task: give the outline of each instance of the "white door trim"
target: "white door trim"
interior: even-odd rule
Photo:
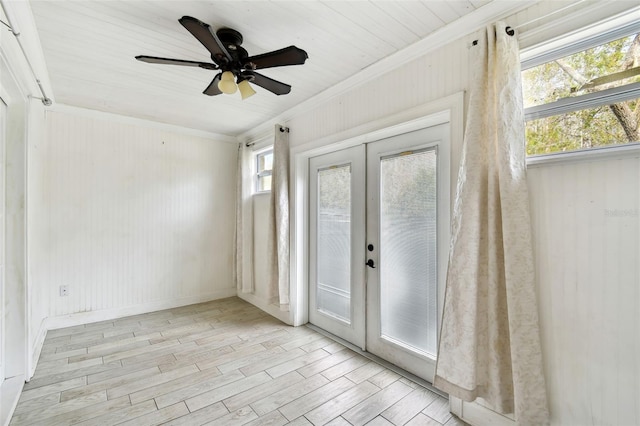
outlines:
[[[292,177],[291,196],[290,276],[291,288],[290,320],[292,325],[302,325],[308,322],[308,218],[308,162],[311,157],[361,144],[444,123],[450,123],[451,165],[451,182],[456,182],[455,177],[459,160],[463,137],[464,93],[459,92],[452,95],[405,111],[385,118],[369,122],[362,125],[291,149],[291,163],[290,176]]]
[[[2,156],[4,177],[3,181],[4,211],[3,221],[0,225],[4,227],[4,241],[2,279],[4,295],[0,307],[0,312],[4,317],[4,353],[2,357],[5,379],[0,388],[2,406],[0,410],[0,424],[8,423],[19,397],[25,380],[29,378],[29,320],[26,251],[26,211],[27,207],[26,190],[28,104],[29,100],[24,87],[16,76],[9,60],[16,56],[4,50],[4,44],[0,48],[0,86],[4,90],[0,93],[6,104],[4,152]],[[5,167],[9,162],[15,166],[10,170]],[[12,310],[5,309],[10,300]],[[22,206],[19,199],[23,200]]]

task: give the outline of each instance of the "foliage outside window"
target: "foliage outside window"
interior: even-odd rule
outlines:
[[[640,34],[632,34],[581,51],[560,57],[524,70],[522,74],[525,109],[527,154],[536,155],[603,147],[640,141],[640,110],[638,103],[640,96]]]
[[[256,155],[256,192],[265,192],[271,190],[271,184],[273,160],[273,149],[268,149],[268,150],[261,152]]]

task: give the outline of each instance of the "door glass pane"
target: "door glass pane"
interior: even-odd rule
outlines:
[[[351,244],[351,168],[349,164],[318,171],[318,187],[317,272],[317,291],[316,300],[317,310],[350,324]]]
[[[437,305],[437,229],[436,214],[437,184],[436,180],[437,172],[436,151],[431,149],[383,158],[380,165],[380,260],[379,264],[380,284],[381,333],[383,338],[424,354],[436,355]]]

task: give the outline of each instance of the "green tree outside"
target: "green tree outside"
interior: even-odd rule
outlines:
[[[544,104],[563,98],[591,93],[640,81],[640,34],[636,34],[523,71],[524,102],[526,107]],[[526,123],[527,154],[532,155],[575,150],[640,141],[640,110],[637,99],[628,101],[530,121]]]

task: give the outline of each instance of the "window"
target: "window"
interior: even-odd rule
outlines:
[[[534,155],[566,152],[640,142],[640,109],[638,103],[640,96],[640,25],[635,23],[555,50],[524,61],[522,65],[523,92],[525,108],[527,155]]]
[[[273,148],[257,153],[256,158],[256,192],[266,192],[271,190],[271,183],[273,160]]]

